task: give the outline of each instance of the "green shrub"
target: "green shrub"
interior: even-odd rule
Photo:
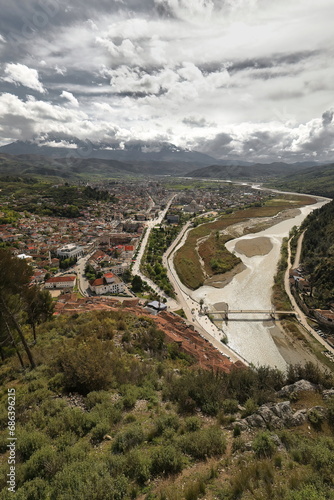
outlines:
[[[15,500],[36,500],[45,499],[49,498],[50,488],[48,482],[38,477],[30,481],[25,482],[23,486],[18,489],[15,495]]]
[[[92,430],[90,440],[93,445],[97,445],[98,443],[102,442],[105,435],[110,431],[110,427],[108,422],[101,422]]]
[[[201,460],[209,457],[222,455],[225,451],[226,447],[225,439],[221,431],[218,427],[211,427],[202,429],[186,435],[182,436],[179,441],[180,446],[183,452],[198,460]]]
[[[110,346],[109,342],[103,342],[95,338],[91,338],[82,343],[77,338],[67,342],[59,351],[57,359],[57,367],[64,376],[64,384],[66,389],[73,392],[78,392],[82,394],[86,394],[92,391],[96,391],[105,389],[109,387],[112,381],[112,362],[110,354]]]
[[[136,481],[140,484],[144,484],[150,479],[151,469],[151,462],[150,457],[146,454],[138,450],[131,450],[126,457],[125,465],[128,476]]]
[[[241,414],[241,417],[244,418],[251,415],[257,411],[258,407],[258,406],[252,398],[250,398],[246,400],[244,407],[244,409]]]
[[[132,426],[125,430],[120,432],[117,434],[113,443],[113,451],[117,453],[124,453],[136,446],[140,444],[144,441],[144,433],[140,425],[136,424],[137,425]]]
[[[171,474],[175,474],[181,471],[183,467],[183,459],[182,455],[178,449],[171,445],[161,446],[155,449],[151,457],[151,474],[154,476],[162,475],[167,476]]]
[[[237,412],[239,403],[238,402],[236,399],[225,399],[222,403],[222,408],[225,414],[233,414]]]
[[[197,417],[193,416],[185,419],[185,430],[188,432],[192,432],[196,431],[200,429],[202,424],[200,419]]]
[[[271,437],[270,433],[268,431],[258,432],[252,444],[252,447],[255,453],[258,458],[266,458],[272,456],[276,448],[276,446]]]
[[[63,464],[63,457],[58,453],[54,447],[47,445],[37,450],[28,460],[23,467],[23,472],[24,480],[26,481],[34,479],[35,477],[39,477],[43,479],[49,479],[53,477],[61,468]]]
[[[46,435],[36,430],[30,431],[19,428],[17,430],[17,458],[22,462],[26,461],[39,449],[48,444],[49,440]]]
[[[121,500],[127,496],[129,485],[128,481],[123,475],[113,478],[109,475],[106,466],[94,460],[87,459],[80,463],[69,464],[58,474],[54,481],[50,500]]]

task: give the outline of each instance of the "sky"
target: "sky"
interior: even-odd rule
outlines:
[[[138,142],[147,150],[159,148],[159,144],[169,142],[179,147],[203,152],[222,159],[241,159],[251,161],[334,161],[334,73],[333,0],[182,0],[97,0],[90,2],[79,0],[0,0],[0,146],[18,140],[31,140],[56,147],[70,145],[73,137],[103,144],[111,148],[124,148],[125,144]]]

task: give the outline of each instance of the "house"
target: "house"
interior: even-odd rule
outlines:
[[[89,289],[97,295],[102,295],[108,293],[116,294],[124,292],[125,287],[124,283],[116,276],[112,273],[106,273],[102,278],[98,278],[94,280],[89,281]]]
[[[333,311],[329,310],[324,310],[316,309],[313,311],[314,315],[318,321],[325,324],[334,325],[334,315]]]
[[[61,276],[49,278],[45,283],[45,288],[48,289],[72,289],[74,286],[76,282],[76,276],[69,275],[67,276]]]
[[[84,253],[84,249],[80,246],[78,246],[75,244],[67,244],[57,250],[57,256],[63,259],[72,258],[78,258],[82,257]]]
[[[180,219],[179,216],[180,215],[172,214],[167,214],[166,219],[167,219],[167,223],[172,224],[178,224]]]

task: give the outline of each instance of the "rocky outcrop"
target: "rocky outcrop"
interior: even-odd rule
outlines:
[[[328,389],[330,390],[325,390],[322,392],[323,396],[324,399],[327,400],[331,398],[334,398],[334,389]]]
[[[318,386],[306,380],[300,380],[290,385],[284,386],[281,390],[277,392],[277,396],[280,397],[288,397],[292,394],[298,394],[299,392],[308,391],[316,391],[319,389]]]
[[[243,419],[236,420],[233,425],[237,425],[241,430],[245,430],[253,428],[260,428],[272,430],[273,429],[281,429],[287,427],[293,427],[301,425],[307,421],[308,415],[312,410],[315,410],[324,417],[326,414],[326,409],[319,406],[313,408],[309,410],[303,409],[297,411],[293,411],[290,401],[279,402],[274,404],[270,403],[262,405],[255,413]]]

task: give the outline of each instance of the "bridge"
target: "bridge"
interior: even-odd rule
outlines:
[[[216,311],[210,311],[206,312],[211,316],[219,315],[220,317],[221,315],[223,320],[227,321],[230,319],[234,319],[229,317],[230,314],[262,314],[269,315],[274,320],[276,316],[285,315],[295,316],[297,314],[295,311],[277,310],[272,309],[270,310],[235,310],[225,309],[227,310]]]

